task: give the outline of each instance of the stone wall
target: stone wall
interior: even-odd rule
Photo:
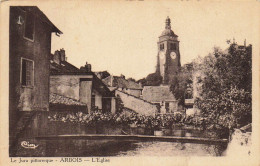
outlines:
[[[51,93],[55,93],[61,95],[71,98],[76,99],[74,100],[79,100],[79,78],[78,76],[66,75],[56,75],[54,76],[50,76],[50,91]]]
[[[232,135],[231,138],[231,140],[228,145],[225,156],[235,157],[239,158],[241,155],[241,157],[250,156],[251,152],[251,144],[252,146],[251,137],[252,132],[242,132],[241,130],[237,129],[236,129]]]
[[[150,115],[154,116],[155,114],[158,110],[156,105],[142,99],[138,98],[134,96],[123,92],[118,90],[117,89],[115,93],[117,97],[117,95],[119,95],[125,107],[129,109],[133,110],[138,113],[141,114],[146,115]]]
[[[32,118],[29,123],[30,124],[26,126],[25,130],[23,130],[21,134],[21,138],[32,138],[40,136],[58,135],[71,134],[120,134],[122,129],[121,125],[103,124],[102,123],[94,125],[89,125],[78,123],[70,122],[56,121],[52,121],[47,117],[49,116],[53,116],[57,111],[48,111],[42,112],[44,111],[39,111],[35,113],[35,114]],[[76,113],[74,112],[78,110],[70,111],[64,111],[64,110],[59,112],[59,113],[63,113],[65,115],[68,113]]]

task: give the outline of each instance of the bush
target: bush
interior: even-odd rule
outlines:
[[[66,113],[58,112],[51,115],[47,118],[51,121],[57,121],[67,123],[65,122],[80,123],[88,126],[95,125],[100,123],[109,124],[122,124],[129,125],[133,124],[137,126],[144,126],[148,128],[152,128],[156,129],[163,128],[171,128],[173,124],[179,124],[184,125],[182,124],[192,125],[196,124],[197,125],[201,125],[201,123],[194,123],[198,121],[193,117],[185,117],[178,113],[170,115],[162,114],[164,115],[156,115],[155,117],[151,116],[140,115],[135,113],[128,115],[121,113],[116,114],[108,113],[102,113],[102,111],[95,111],[97,112],[92,112],[88,114],[82,113],[83,112],[71,113]]]

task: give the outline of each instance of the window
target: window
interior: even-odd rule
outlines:
[[[185,96],[185,99],[192,99],[193,98],[193,94],[191,93],[193,93],[192,88],[188,87],[190,88],[187,88]]]
[[[169,113],[169,103],[167,101],[165,104],[166,113]]]
[[[161,109],[160,103],[154,103],[156,106],[158,110],[158,113],[160,113],[160,107]]]
[[[160,44],[160,50],[164,50],[164,44],[162,44],[164,43]]]
[[[177,48],[176,43],[170,43],[170,49],[172,50],[176,50]]]
[[[24,37],[33,41],[34,39],[34,31],[35,23],[35,19],[33,14],[29,12],[27,12],[26,15],[24,27]]]
[[[33,86],[33,79],[34,75],[33,70],[33,65],[34,65],[33,61],[22,58],[21,67],[21,84],[24,86]]]
[[[91,109],[94,110],[95,108],[95,95],[93,93],[91,96]]]

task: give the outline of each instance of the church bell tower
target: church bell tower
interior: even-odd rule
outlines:
[[[157,42],[158,46],[157,65],[156,69],[156,73],[160,74],[163,77],[162,84],[168,85],[174,78],[177,74],[179,70],[181,65],[180,63],[180,59],[179,44],[178,37],[171,29],[171,21],[169,17],[167,17],[166,20],[165,25],[165,29],[159,37],[159,41]]]

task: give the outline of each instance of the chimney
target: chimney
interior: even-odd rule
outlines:
[[[86,64],[85,67],[87,72],[91,72],[91,64]]]
[[[61,62],[66,61],[66,57],[64,48],[63,48],[61,49],[60,50],[60,60]]]
[[[86,66],[79,68],[85,71],[86,72],[91,72],[91,65],[90,63],[89,65],[87,61],[85,65]]]
[[[58,64],[60,64],[60,52],[57,50],[56,50],[53,57],[53,61]]]
[[[125,79],[125,76],[122,74],[119,76],[124,79]]]

